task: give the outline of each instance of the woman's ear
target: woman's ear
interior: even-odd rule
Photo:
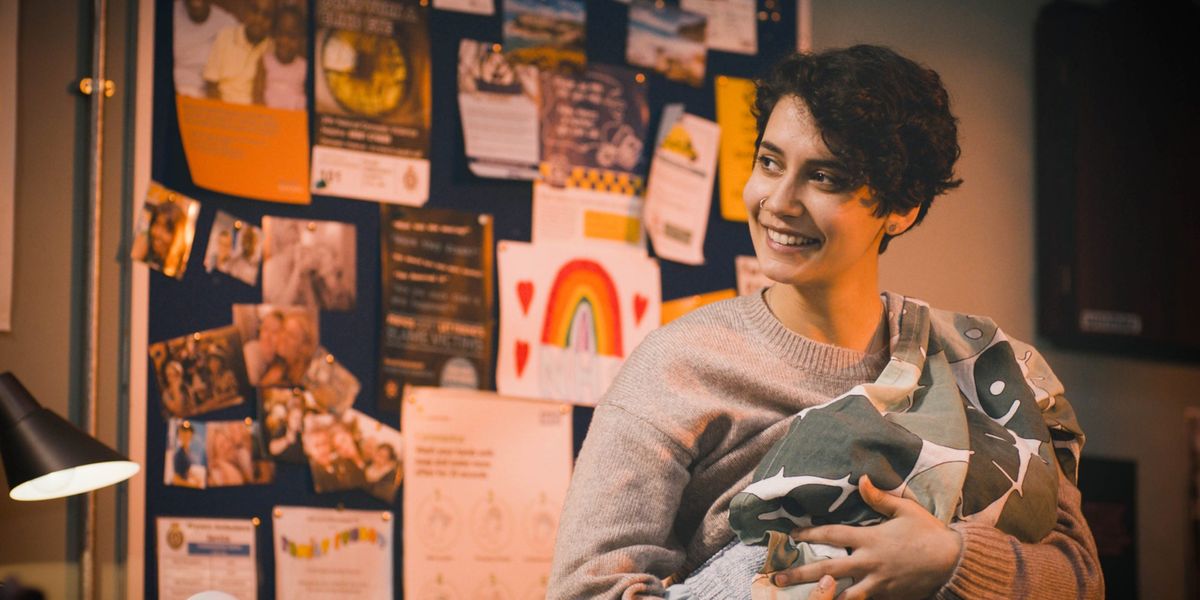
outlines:
[[[898,236],[906,232],[915,223],[920,207],[915,205],[914,207],[904,212],[897,212],[889,214],[885,219],[885,232],[891,236]]]

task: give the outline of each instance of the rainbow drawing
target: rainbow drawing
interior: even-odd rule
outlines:
[[[599,355],[623,357],[620,312],[620,307],[615,285],[606,270],[597,262],[585,259],[574,259],[562,266],[555,278],[548,298],[541,343]]]

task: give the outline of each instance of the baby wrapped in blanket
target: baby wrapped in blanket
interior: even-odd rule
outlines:
[[[730,565],[753,555],[762,567],[749,585],[754,599],[807,599],[815,583],[776,589],[769,581],[770,573],[846,554],[846,549],[792,541],[788,534],[794,529],[830,524],[871,525],[884,520],[858,494],[857,483],[863,474],[886,493],[915,500],[945,523],[964,519],[991,525],[1025,542],[1037,542],[1055,527],[1059,467],[1073,483],[1084,437],[1057,379],[1033,347],[1007,337],[989,319],[933,310],[920,301],[905,298],[901,314],[891,314],[891,360],[874,384],[858,386],[826,403],[798,413],[785,436],[762,458],[749,485],[731,501],[730,522],[741,543],[732,544],[678,585],[669,588],[668,598],[691,598],[690,584],[739,572]],[[839,592],[853,583],[846,579],[838,581]]]

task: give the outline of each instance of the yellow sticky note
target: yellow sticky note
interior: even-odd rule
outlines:
[[[724,289],[705,293],[661,302],[661,323],[665,324],[695,309],[711,303],[736,297],[736,291],[732,289]]]
[[[719,167],[720,208],[722,217],[731,221],[747,221],[747,214],[742,198],[742,191],[752,171],[757,133],[756,121],[751,111],[755,97],[755,86],[752,80],[723,76],[718,76],[716,82],[716,115],[721,133],[718,157]]]

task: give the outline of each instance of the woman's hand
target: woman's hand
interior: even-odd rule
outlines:
[[[836,525],[821,526],[793,531],[792,537],[799,541],[850,548],[851,554],[846,557],[819,561],[778,573],[772,578],[775,585],[780,586],[821,580],[826,575],[836,578],[850,577],[856,582],[839,596],[838,600],[928,598],[947,582],[956,566],[961,550],[961,540],[957,532],[949,528],[915,501],[897,497],[881,492],[864,474],[859,481],[859,490],[864,502],[889,519],[881,524],[863,527]],[[835,587],[814,590],[809,600],[832,600]]]

